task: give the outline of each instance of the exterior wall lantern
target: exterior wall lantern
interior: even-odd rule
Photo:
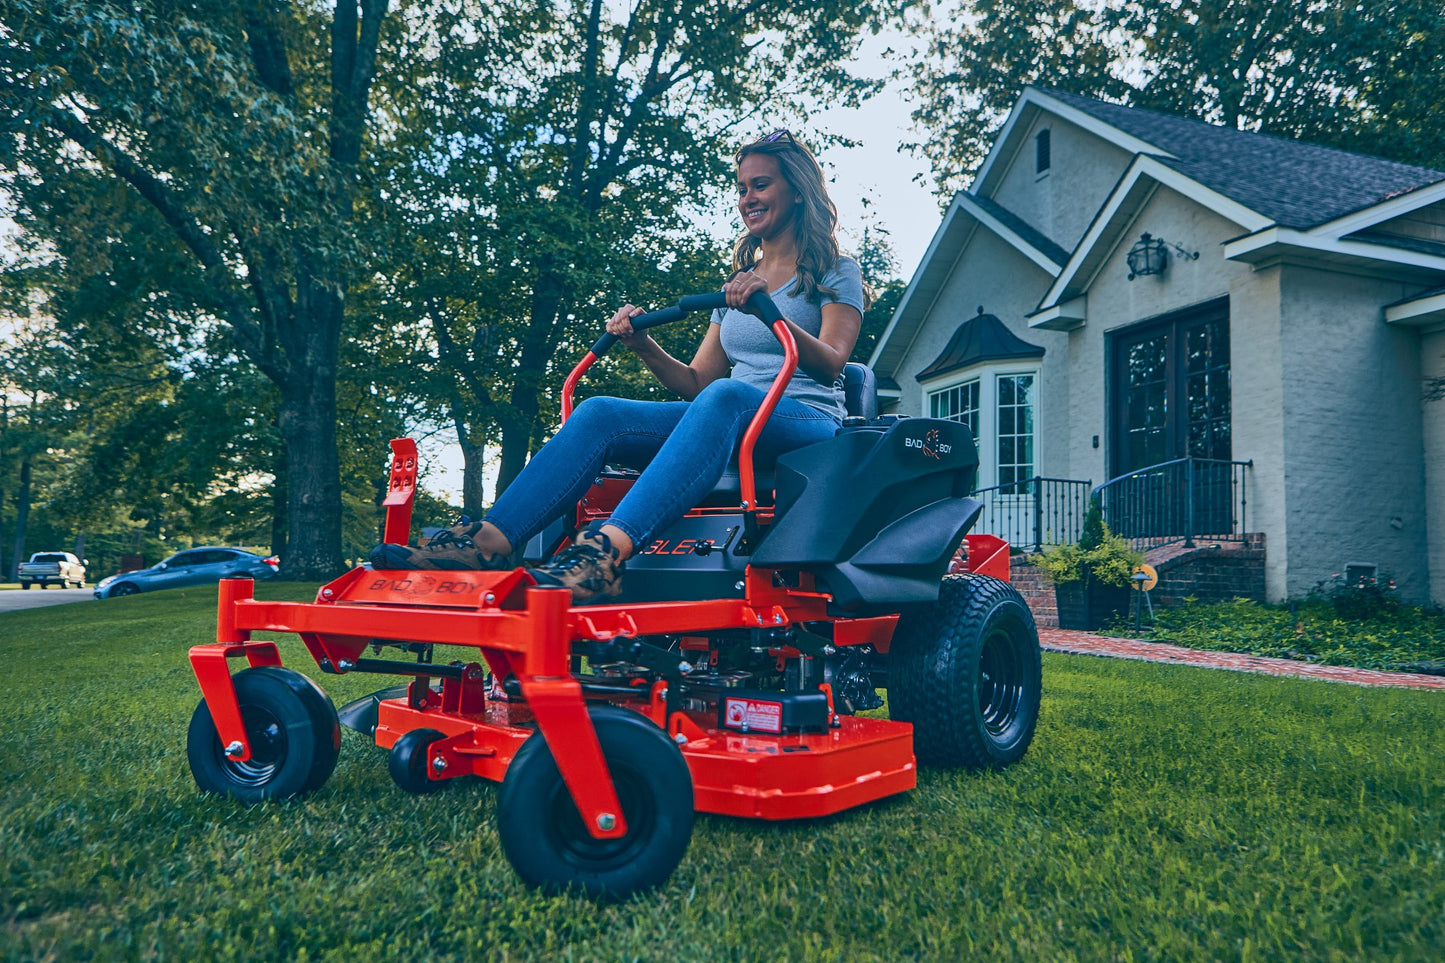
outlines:
[[[1145,231],[1127,253],[1126,259],[1130,272],[1128,279],[1132,280],[1139,276],[1162,275],[1167,269],[1169,262],[1169,253],[1171,249],[1180,257],[1190,260],[1198,260],[1199,252],[1189,252],[1179,245],[1151,235]]]

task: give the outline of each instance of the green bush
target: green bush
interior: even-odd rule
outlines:
[[[1052,546],[1028,558],[1028,562],[1046,571],[1055,585],[1079,580],[1087,575],[1106,585],[1124,586],[1129,584],[1131,575],[1143,561],[1143,555],[1131,549],[1125,539],[1113,533],[1103,519],[1097,500],[1091,501],[1078,543]]]
[[[1225,603],[1203,603],[1188,599],[1184,604],[1156,610],[1153,638],[1190,648],[1296,659],[1313,663],[1385,670],[1408,668],[1423,663],[1445,662],[1445,616],[1438,609],[1400,603],[1374,607],[1352,598],[1344,607],[1345,612],[1373,612],[1365,618],[1344,618],[1334,596],[1313,593],[1304,600],[1271,606],[1241,599]]]

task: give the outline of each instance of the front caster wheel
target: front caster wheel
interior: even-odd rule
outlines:
[[[610,706],[598,706],[588,709],[628,827],[627,835],[616,839],[594,839],[587,830],[540,730],[526,741],[510,765],[498,795],[498,818],[502,846],[514,869],[525,882],[553,893],[577,889],[589,896],[619,899],[664,882],[679,864],[689,843],[694,814],[691,775],[678,747],[655,724],[634,711]]]
[[[1036,626],[1026,603],[1010,584],[987,576],[969,574],[944,578],[937,603],[901,615],[891,643],[889,697],[890,717],[914,725],[914,749],[920,764],[945,767],[1001,768],[1024,756],[1035,730],[1041,702],[1041,658]]]
[[[433,729],[416,729],[401,736],[391,749],[388,760],[388,769],[395,783],[407,792],[420,795],[435,792],[445,784],[441,781],[428,779],[428,750],[431,745],[446,737],[443,733]]]
[[[187,754],[193,776],[200,789],[249,803],[298,796],[320,787],[333,771],[339,755],[340,728],[332,701],[308,678],[292,670],[270,666],[247,668],[232,678],[251,751],[251,759],[243,761],[228,758],[204,698],[193,714],[187,740]]]

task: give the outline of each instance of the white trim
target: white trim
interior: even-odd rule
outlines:
[[[961,211],[974,220],[974,232],[979,227],[985,227],[1013,247],[1050,276],[1056,275],[1062,266],[986,210],[967,192],[960,191],[956,194],[919,266],[916,270],[887,327],[878,340],[868,362],[870,367],[874,365],[906,312],[910,309],[918,281],[930,266],[953,220]],[[962,241],[939,290],[940,294],[972,239],[972,232]],[[922,309],[919,318],[919,330],[923,317],[934,307],[931,303]],[[904,353],[913,345],[911,340]]]
[[[990,488],[998,485],[998,383],[1000,378],[1026,375],[1033,378],[1032,420],[1033,474],[1037,475],[1042,461],[1041,448],[1041,406],[1039,401],[1041,362],[1022,359],[1002,359],[997,361],[985,361],[920,382],[920,409],[923,417],[931,417],[931,396],[976,381],[979,385],[978,431],[975,440],[978,447],[979,463],[976,488]]]
[[[1367,228],[1428,205],[1445,198],[1445,180],[1417,188],[1362,209],[1342,216],[1309,229],[1308,233],[1313,236],[1323,236],[1327,235],[1342,236]]]
[[[995,217],[977,203],[973,197],[961,194],[963,204],[977,221],[1008,242],[1048,274],[1055,276],[1064,265],[1055,262],[1046,254],[1027,241],[1024,237]]]
[[[914,273],[891,319],[876,343],[868,362],[869,367],[873,367],[892,335],[900,320],[909,308],[919,280],[926,271],[936,254],[959,207],[959,202],[962,192],[958,192],[945,213],[924,255]]]
[[[1102,242],[1113,244],[1149,201],[1159,186],[1168,187],[1205,208],[1255,233],[1274,223],[1263,215],[1204,186],[1167,166],[1154,157],[1139,155],[1134,160],[1097,214],[1087,233],[1077,246],[1069,262],[1059,274],[1040,302],[1040,311],[1054,307]],[[1136,195],[1136,190],[1146,178],[1154,184],[1142,186],[1143,196]],[[1122,211],[1132,196],[1135,203],[1132,211]],[[1095,274],[1086,279],[1085,288],[1092,284]],[[1119,224],[1121,213],[1126,223]]]
[[[1445,319],[1445,293],[1442,293],[1389,306],[1384,309],[1384,318],[1387,323],[1416,327],[1433,324]]]
[[[1445,271],[1445,257],[1427,254],[1389,245],[1321,236],[1283,227],[1271,227],[1225,243],[1224,252],[1226,259],[1249,261],[1247,256],[1275,246],[1318,254],[1329,254],[1441,271]]]
[[[994,142],[994,146],[978,170],[971,184],[971,191],[982,196],[989,196],[984,186],[1017,127],[1021,126],[1020,119],[1025,109],[1031,107],[1050,113],[1099,137],[1131,154],[1153,154],[1173,157],[1171,153],[1153,144],[1133,136],[1079,109],[1066,104],[1034,87],[1026,87],[1012,109],[1008,118]],[[1014,145],[1008,152],[1015,155],[1020,147]]]
[[[1084,295],[1029,315],[1028,324],[1030,328],[1066,331],[1074,330],[1084,325],[1087,319],[1087,295]]]

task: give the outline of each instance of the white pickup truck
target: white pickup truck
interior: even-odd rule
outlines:
[[[64,552],[39,552],[32,555],[29,561],[19,563],[18,576],[22,589],[29,589],[32,584],[38,584],[43,588],[51,584],[57,584],[64,588],[85,588],[86,565],[73,554]]]

